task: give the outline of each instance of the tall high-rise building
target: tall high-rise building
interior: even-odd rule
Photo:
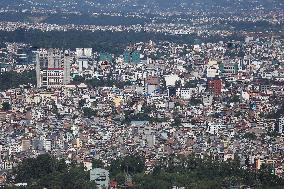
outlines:
[[[78,71],[81,72],[85,69],[86,69],[90,66],[89,65],[93,63],[93,55],[92,48],[76,48],[76,64],[78,65],[79,69]]]
[[[41,49],[37,51],[36,57],[36,61],[37,83],[37,87],[40,88],[42,87],[47,88],[58,88],[70,83],[71,78],[70,73],[71,61],[70,52],[67,50],[63,51],[58,49]]]
[[[62,60],[62,51],[58,49],[49,49],[48,52],[48,68],[60,68],[64,65],[61,64],[63,63]]]
[[[76,56],[79,57],[86,57],[91,58],[93,54],[92,48],[76,48]]]
[[[41,70],[46,70],[48,67],[48,53],[46,49],[39,49],[36,53],[36,69],[37,83],[37,87],[39,88],[43,86],[44,85],[46,85],[46,80],[44,83],[43,78],[43,76],[41,72]]]
[[[64,73],[63,77],[64,75],[63,80],[63,85],[65,85],[69,84],[71,80],[70,71],[71,65],[71,61],[70,52],[67,50],[64,51],[63,62],[63,67],[64,71],[63,75]]]

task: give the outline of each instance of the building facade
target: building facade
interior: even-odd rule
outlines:
[[[36,59],[36,65],[37,83],[37,87],[40,88],[58,88],[63,86],[69,84],[71,79],[70,72],[71,63],[71,59],[69,51],[64,51],[57,49],[41,49],[37,52]]]

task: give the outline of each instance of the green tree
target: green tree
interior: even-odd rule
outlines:
[[[7,102],[3,102],[2,105],[2,110],[5,111],[9,111],[11,109],[11,105]]]
[[[73,82],[77,83],[81,83],[85,82],[85,78],[81,76],[76,76],[73,78]]]
[[[38,179],[42,177],[55,171],[56,171],[56,160],[52,157],[49,155],[45,154],[43,155],[39,155],[36,159],[30,158],[24,160],[16,169],[17,177],[16,176],[16,181],[21,182],[30,182],[34,179]]]
[[[115,159],[117,160],[112,160],[112,161],[109,168],[111,178],[112,177],[114,177],[124,171],[121,169],[121,161],[123,160],[119,159]]]
[[[181,83],[181,81],[179,80],[175,82],[175,87],[178,88],[182,86]]]
[[[133,174],[140,173],[144,171],[145,165],[145,160],[141,156],[135,155],[131,155],[124,157],[121,163],[121,167],[122,171],[129,172],[127,173]]]
[[[235,95],[228,101],[232,102],[237,103],[235,102],[240,102],[240,95]]]
[[[145,168],[145,162],[144,158],[138,155],[131,155],[115,160],[112,161],[109,170],[110,168],[110,173],[111,177],[115,177],[120,174],[128,173],[132,175],[143,172]]]
[[[36,74],[35,70],[30,70],[32,71],[25,71],[21,73],[13,72],[15,71],[5,72],[0,74],[0,90],[4,90],[12,88],[16,88],[20,86],[21,85],[36,85]]]
[[[174,123],[173,121],[172,126],[178,127],[181,126],[181,122],[182,123],[180,118],[179,117],[175,117],[177,118],[174,118]]]
[[[201,99],[196,98],[192,97],[194,98],[191,98],[189,103],[191,103],[189,104],[193,106],[197,106],[201,104],[202,104],[202,103]]]
[[[86,99],[81,99],[81,101],[80,99],[78,103],[80,108],[82,108],[86,103]]]
[[[124,173],[121,172],[117,174],[114,178],[118,183],[119,185],[123,185],[125,183],[126,177],[125,173]]]
[[[80,165],[71,164],[71,166],[67,166],[64,160],[58,160],[47,154],[43,154],[45,155],[40,155],[36,158],[29,158],[22,161],[14,171],[14,173],[16,176],[16,182],[28,182],[28,188],[48,188],[59,189],[63,188],[68,189],[76,189],[80,188],[85,189],[95,189],[97,185],[93,182],[90,182],[89,177],[89,172],[84,171],[84,167]]]
[[[97,159],[93,159],[92,162],[92,168],[104,168],[104,162],[103,164],[102,160]]]
[[[90,118],[94,116],[96,116],[97,112],[95,111],[91,108],[85,107],[84,109],[83,107],[83,112],[84,116]]]

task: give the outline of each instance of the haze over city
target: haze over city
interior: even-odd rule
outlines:
[[[283,189],[284,128],[284,2],[280,0],[12,0],[0,0],[0,187],[6,188],[49,189],[263,189]]]

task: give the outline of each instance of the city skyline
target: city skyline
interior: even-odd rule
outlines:
[[[283,2],[279,0],[193,0],[189,1],[149,0],[90,0],[86,1],[66,0],[16,0],[0,1],[0,186],[6,188],[111,189],[127,188],[132,189],[231,189],[235,188],[270,189],[283,189],[284,181],[284,26]]]

